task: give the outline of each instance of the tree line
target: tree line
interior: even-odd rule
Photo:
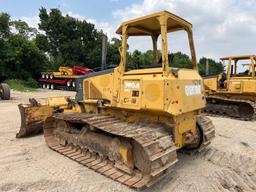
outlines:
[[[101,65],[101,55],[102,39],[104,32],[95,28],[94,24],[90,23],[85,20],[79,20],[68,15],[63,15],[59,9],[52,9],[48,11],[43,7],[39,9],[39,15],[40,21],[37,29],[30,27],[25,21],[19,20],[11,20],[9,13],[0,13],[0,81],[7,79],[20,79],[24,80],[33,79],[37,79],[42,71],[53,70],[57,70],[59,66],[66,66],[75,65],[84,66],[93,69],[99,69]],[[127,54],[127,65],[133,68],[139,68],[153,63],[153,51],[149,50],[145,52],[136,50]],[[119,48],[121,45],[121,39],[114,38],[107,42],[107,65],[111,67],[118,65],[120,61]],[[172,53],[173,58],[172,67],[184,67],[188,68],[192,67],[191,61],[188,55],[180,52]],[[211,75],[218,74],[224,70],[223,65],[209,58],[210,72]],[[205,68],[206,58],[201,58],[198,63],[200,74],[205,74]],[[159,56],[161,55],[159,51]]]

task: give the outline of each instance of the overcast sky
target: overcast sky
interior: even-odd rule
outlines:
[[[98,29],[102,29],[108,34],[109,38],[115,36],[115,31],[122,21],[162,10],[166,10],[182,17],[193,24],[195,45],[198,58],[205,56],[217,59],[224,56],[231,55],[256,54],[256,0],[131,0],[127,1],[121,0],[74,0],[70,1],[64,0],[47,0],[43,1],[27,0],[0,0],[0,11],[7,12],[12,16],[12,19],[21,19],[26,21],[30,25],[36,27],[39,20],[38,15],[38,9],[42,6],[48,9],[53,8],[58,8],[64,13],[82,19],[86,19],[94,23]],[[170,34],[168,45],[171,51],[180,51],[188,53],[187,38],[184,33]],[[151,42],[143,39],[129,41],[131,50],[137,49],[144,50],[151,48]]]

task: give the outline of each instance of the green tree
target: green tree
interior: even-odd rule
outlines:
[[[147,67],[147,65],[153,64],[153,51],[149,50],[145,52],[141,52],[137,50],[133,51],[135,52],[129,53],[128,51],[127,58],[127,62],[129,67],[132,68],[143,68]],[[169,59],[170,65],[171,67],[180,68],[186,68],[190,69],[192,68],[192,64],[191,60],[189,56],[181,52],[175,52],[177,53],[173,53],[169,54]],[[224,68],[223,64],[221,62],[217,62],[212,59],[204,57],[199,60],[198,66],[199,72],[201,75],[205,75],[205,70],[206,62],[207,58],[209,61],[209,75],[216,75],[222,72],[223,72]],[[162,62],[161,57],[161,53],[162,52],[158,51],[158,55],[160,59],[159,62],[160,63]]]
[[[1,81],[7,79],[21,79],[26,80],[30,78],[37,78],[41,71],[47,67],[47,59],[44,53],[38,49],[36,45],[33,40],[29,39],[27,35],[31,32],[30,28],[25,22],[17,21],[11,21],[9,15],[5,13],[0,13],[0,23],[1,29],[0,36],[1,34],[0,43],[0,77]],[[10,26],[13,25],[15,29],[15,33],[10,31]]]
[[[154,55],[153,50],[147,50],[143,55],[143,59],[144,65],[149,65],[150,63],[150,65],[154,63]]]
[[[44,52],[49,52],[50,48],[50,46],[46,36],[42,34],[37,34],[34,40],[37,47]]]
[[[36,29],[28,26],[28,24],[24,21],[18,20],[16,20],[9,23],[13,26],[14,26],[17,31],[19,35],[21,35],[25,38],[27,39],[35,37],[37,33],[38,33]]]
[[[41,36],[37,36],[37,43],[43,41],[47,48],[44,50],[42,46],[40,49],[48,52],[51,58],[51,62],[58,62],[53,64],[57,67],[61,65],[70,65],[68,64],[85,66],[91,68],[95,68],[101,66],[101,48],[103,32],[96,30],[94,25],[84,20],[79,20],[74,18],[67,15],[63,16],[59,9],[51,9],[48,14],[46,9],[42,7],[39,11],[40,22],[39,25],[39,29],[45,32],[45,37]]]
[[[172,67],[183,68],[192,68],[192,64],[191,60],[188,55],[185,54],[180,52],[175,52],[177,53],[173,53],[172,52],[171,57],[173,57],[171,64]]]
[[[128,67],[133,69],[133,68],[137,69],[142,67],[141,66],[145,65],[144,56],[144,55],[141,51],[137,50],[136,50],[130,55],[131,56],[127,58],[129,58],[127,64]]]
[[[224,71],[224,66],[221,62],[217,62],[212,59],[204,57],[202,57],[199,61],[198,65],[199,71],[200,74],[204,76],[205,74],[206,76],[206,60],[208,60],[209,64],[209,75],[215,75],[219,74]]]
[[[9,14],[5,13],[0,13],[0,40],[2,40],[7,37],[10,33],[10,18]]]
[[[114,66],[119,65],[120,61],[120,56],[119,49],[121,46],[121,40],[116,38],[112,38],[110,43],[108,44],[107,51],[107,64],[110,66]]]

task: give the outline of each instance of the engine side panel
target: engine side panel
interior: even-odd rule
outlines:
[[[171,73],[168,77],[164,77],[160,74],[148,74],[141,70],[141,74],[128,75],[120,76],[117,70],[112,73],[100,74],[98,75],[86,76],[78,84],[78,92],[77,96],[80,101],[85,100],[93,100],[102,99],[110,101],[111,106],[125,109],[140,110],[148,110],[166,112],[173,115],[177,115],[195,110],[199,110],[205,106],[205,101],[203,93],[203,87],[201,78],[196,71],[183,69],[179,71],[178,77],[174,77]]]
[[[212,77],[210,78],[204,78],[203,81],[204,87],[206,91],[210,90],[213,91],[217,91],[217,77]]]

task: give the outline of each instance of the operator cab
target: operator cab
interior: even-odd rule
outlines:
[[[191,54],[191,65],[187,68],[193,69],[197,69],[196,60],[192,30],[192,24],[177,16],[171,13],[166,11],[162,11],[154,14],[125,22],[119,27],[116,33],[122,35],[122,45],[120,49],[121,55],[121,61],[119,67],[119,71],[124,74],[138,73],[142,68],[145,73],[163,73],[164,77],[174,70],[175,66],[172,66],[173,56],[168,49],[168,41],[170,41],[170,47],[173,48],[173,43],[167,35],[174,32],[184,32],[188,38],[188,48]],[[153,45],[152,54],[152,63],[148,62],[147,61],[146,66],[136,66],[136,62],[133,67],[128,67],[130,57],[128,51],[128,38],[135,37],[148,37],[147,42],[152,41],[152,47]],[[158,48],[159,44],[161,47],[161,53]]]
[[[225,63],[227,63],[227,79],[234,78],[238,78],[236,79],[243,78],[254,79],[255,77],[256,56],[254,55],[245,55],[243,56],[233,56],[221,58],[221,60]]]
[[[237,88],[240,81],[241,83],[241,80],[250,80],[250,79],[254,80],[255,78],[256,70],[255,72],[256,60],[256,56],[254,55],[244,55],[242,56],[232,56],[221,58],[221,60],[225,66],[226,63],[227,69],[225,74],[225,72],[221,73],[218,77],[217,83],[218,85],[218,89],[223,90],[224,88],[224,90],[228,89],[229,84],[237,84]]]

